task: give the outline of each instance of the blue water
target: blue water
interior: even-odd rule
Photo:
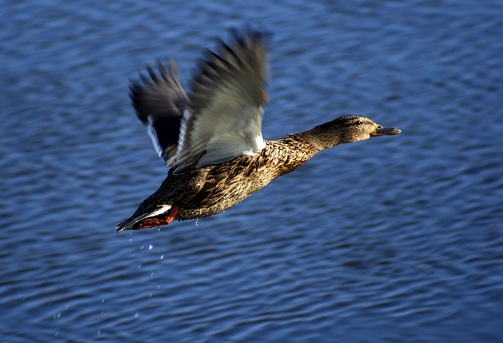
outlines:
[[[1,88],[0,93],[0,342],[503,342],[503,91],[503,3],[499,1],[300,1],[212,2],[198,0],[187,2],[5,1],[0,15]],[[135,211],[137,204],[156,189],[167,173],[130,106],[127,91],[128,80],[155,58],[175,57],[187,86],[203,47],[215,47],[215,37],[226,36],[228,27],[252,23],[272,32],[270,102],[264,120],[264,137],[271,139],[305,129],[346,113],[365,114],[381,124],[402,128],[401,136],[382,137],[325,151],[297,171],[278,180],[227,212],[200,221],[176,222],[161,229],[115,235],[114,226]]]

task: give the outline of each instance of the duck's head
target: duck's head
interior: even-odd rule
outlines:
[[[402,130],[395,128],[390,128],[376,123],[367,117],[363,116],[353,115],[349,115],[338,118],[334,121],[338,127],[344,127],[347,129],[343,130],[344,134],[342,138],[348,142],[353,142],[367,139],[371,137],[381,136],[386,135],[394,135],[399,134]]]
[[[346,115],[338,118],[334,120],[318,126],[311,130],[312,135],[315,136],[323,148],[327,148],[346,143],[350,143],[368,139],[372,137],[388,135],[394,135],[399,134],[402,130],[395,128],[390,128],[376,123],[367,117],[358,115]]]

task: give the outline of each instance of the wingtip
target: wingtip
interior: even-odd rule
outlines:
[[[266,47],[269,40],[271,39],[273,35],[272,31],[268,30],[261,25],[258,27],[249,23],[248,23],[241,28],[235,27],[231,27],[230,30],[231,36],[238,42],[242,42],[243,44],[247,42],[255,43],[258,42]]]

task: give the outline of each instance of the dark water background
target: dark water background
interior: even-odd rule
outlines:
[[[503,342],[503,3],[499,1],[233,1],[212,2],[196,0],[188,2],[86,1],[5,1],[0,16],[1,77],[0,102],[0,342]],[[127,84],[146,63],[172,55],[177,60],[186,86],[203,47],[213,47],[217,36],[228,36],[226,29],[249,22],[272,31],[270,102],[264,120],[264,137],[271,139],[308,128],[344,113],[366,114],[381,124],[403,128],[403,134],[344,146],[321,153],[298,171],[278,180],[227,212],[204,220],[175,223],[162,229],[115,235],[114,226],[134,211],[138,203],[158,187],[166,172],[129,104]]]

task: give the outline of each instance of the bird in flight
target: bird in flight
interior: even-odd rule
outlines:
[[[198,219],[217,214],[233,206],[267,185],[271,181],[298,168],[318,152],[341,144],[355,142],[378,136],[399,134],[401,130],[394,128],[387,128],[374,122],[365,116],[353,115],[342,116],[306,131],[288,135],[277,140],[265,140],[262,136],[263,107],[268,101],[266,90],[268,64],[266,44],[267,34],[254,30],[239,32],[234,30],[230,44],[220,41],[218,49],[214,52],[207,50],[205,55],[192,82],[189,94],[185,93],[178,79],[178,70],[172,60],[165,66],[158,61],[156,71],[147,66],[148,77],[142,74],[140,80],[130,83],[130,97],[138,118],[147,126],[155,148],[170,169],[165,180],[153,194],[143,201],[133,215],[116,226],[117,232],[155,227],[169,224],[174,220]]]

